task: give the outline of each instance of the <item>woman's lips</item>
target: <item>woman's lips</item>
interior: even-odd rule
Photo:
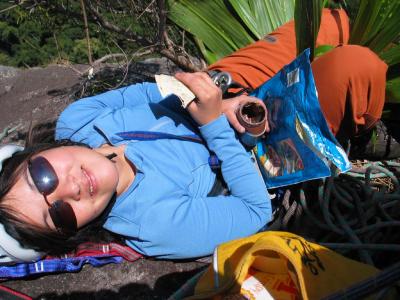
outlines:
[[[96,194],[97,190],[97,184],[96,179],[93,175],[92,173],[85,169],[82,169],[83,172],[85,176],[88,180],[88,187],[90,196],[94,196]]]

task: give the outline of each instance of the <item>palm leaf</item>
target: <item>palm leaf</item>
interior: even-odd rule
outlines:
[[[400,45],[395,45],[395,46],[387,50],[380,53],[379,55],[381,59],[385,61],[388,65],[392,65],[399,64],[400,62]]]
[[[315,58],[320,56],[330,51],[330,50],[334,49],[334,46],[330,45],[322,45],[316,48],[315,49],[315,54],[314,56]]]
[[[193,34],[201,52],[209,64],[258,39],[262,38],[266,34],[272,31],[293,17],[295,0],[211,0],[207,1],[203,0],[168,0],[169,12],[168,16],[172,21],[185,30]]]
[[[399,36],[400,30],[400,26],[398,25],[400,22],[400,0],[382,0],[378,1],[372,0],[362,0],[360,4],[359,10],[354,23],[349,43],[352,44],[357,44],[369,47],[372,50],[379,54],[382,51]]]
[[[211,62],[213,62],[217,60],[217,58],[215,54],[207,49],[204,44],[203,41],[196,37],[194,37],[194,39],[204,57],[206,61]]]
[[[208,53],[203,52],[204,56],[212,59],[211,63],[217,59],[227,55],[240,48],[251,43],[253,39],[227,9],[223,0],[204,1],[198,0],[169,0],[168,3],[169,12],[168,17],[174,22],[187,31],[196,36],[198,40],[201,40],[203,44],[202,49],[207,49]],[[214,53],[211,56],[210,52]]]
[[[266,34],[271,32],[281,25],[293,18],[295,0],[228,0],[240,18],[248,28],[256,37],[257,39],[261,39]]]
[[[399,37],[400,31],[400,25],[399,27],[400,19],[400,4],[398,10],[391,15],[387,20],[384,27],[381,30],[367,45],[369,48],[377,53],[379,53],[385,49],[392,41]]]
[[[379,28],[375,28],[379,25],[379,14],[384,8],[384,3],[386,0],[379,1],[371,0],[364,0],[360,1],[360,5],[358,11],[350,36],[349,44],[355,44],[364,45],[370,37],[372,28],[376,31]]]
[[[400,77],[397,77],[397,78],[390,80],[387,81],[386,86],[386,102],[391,103],[396,103],[400,104]]]
[[[298,54],[304,51],[305,49],[310,48],[310,59],[312,60],[314,56],[314,49],[318,32],[319,30],[320,23],[323,5],[323,0],[296,0],[295,9],[295,22],[296,42],[297,50]]]
[[[388,25],[391,27],[392,25],[389,23],[393,23],[393,16],[396,20],[396,11],[398,10],[400,3],[399,1],[389,1],[385,0],[381,2],[377,1],[380,5],[377,18],[375,22],[369,21],[368,27],[365,31],[368,38],[360,44],[368,45],[371,40],[376,36],[381,34],[382,30],[385,30]]]

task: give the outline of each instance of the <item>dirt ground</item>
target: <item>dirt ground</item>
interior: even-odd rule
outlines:
[[[37,299],[147,299],[165,299],[181,286],[188,279],[206,265],[198,262],[183,262],[157,261],[146,259],[141,259],[132,263],[112,264],[97,268],[87,265],[79,273],[69,273],[43,276],[26,280],[16,280],[0,283]],[[35,68],[27,70],[21,70],[0,66],[0,143],[19,142],[29,127],[30,122],[51,122],[82,90],[81,83],[85,80],[81,77],[81,73],[87,70],[87,66],[61,66],[56,65],[45,68]],[[175,69],[164,61],[151,61],[145,64],[132,65],[129,74],[121,74],[127,82],[141,81],[149,79],[155,73],[171,73]]]

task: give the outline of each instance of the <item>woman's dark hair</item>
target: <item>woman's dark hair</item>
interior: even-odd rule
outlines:
[[[11,209],[8,205],[1,203],[1,199],[6,196],[26,169],[29,161],[34,155],[43,151],[64,146],[76,146],[89,147],[85,144],[66,140],[54,141],[54,126],[47,128],[43,131],[43,127],[38,126],[30,130],[27,136],[24,150],[16,153],[10,158],[3,162],[3,167],[0,178],[0,223],[4,226],[7,233],[20,242],[25,247],[44,252],[51,255],[60,255],[74,250],[80,243],[88,241],[95,242],[122,242],[122,238],[102,228],[102,226],[115,200],[115,196],[111,200],[108,206],[99,217],[87,225],[81,228],[74,234],[67,234],[59,232],[55,230],[41,228],[27,223],[20,218],[18,213]]]

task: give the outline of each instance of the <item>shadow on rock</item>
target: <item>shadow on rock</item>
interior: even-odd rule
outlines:
[[[162,276],[156,280],[153,290],[149,285],[145,284],[131,283],[121,287],[118,291],[108,290],[101,290],[94,292],[84,292],[82,291],[62,294],[50,293],[43,294],[34,299],[43,300],[74,300],[79,299],[92,300],[107,300],[111,299],[116,300],[131,300],[136,299],[140,300],[155,299],[166,299],[182,286],[190,278],[205,268],[204,266],[191,271],[181,272],[176,272]]]

